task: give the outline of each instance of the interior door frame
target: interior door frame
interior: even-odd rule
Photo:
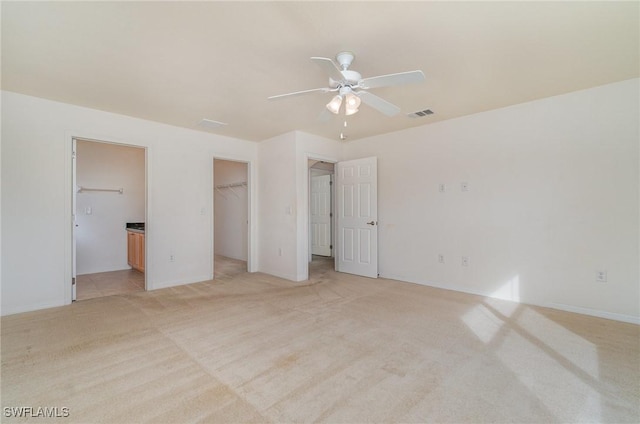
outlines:
[[[247,272],[257,272],[257,249],[255,245],[257,241],[257,222],[256,224],[257,214],[255,211],[256,205],[256,194],[254,188],[254,184],[256,168],[253,161],[249,159],[230,156],[218,155],[214,155],[210,161],[211,171],[211,217],[210,238],[211,254],[210,279],[214,279],[215,238],[214,234],[215,220],[215,168],[214,166],[215,160],[220,160],[243,163],[247,165],[247,217],[248,221],[247,236]]]
[[[68,230],[64,239],[64,245],[65,259],[63,288],[64,304],[71,304],[73,300],[75,269],[76,254],[74,246],[75,242],[75,204],[74,200],[76,188],[76,170],[74,154],[75,141],[77,140],[144,149],[145,155],[145,230],[149,229],[151,212],[150,202],[151,182],[151,167],[149,162],[150,150],[148,146],[129,141],[112,139],[112,137],[72,131],[65,131],[65,179],[68,183],[68,188],[65,192],[65,218]],[[145,231],[145,271],[144,275],[145,291],[149,289],[149,276],[152,267],[149,263],[150,252],[149,233]]]
[[[72,254],[71,258],[72,262],[72,272],[71,279],[72,283],[71,300],[72,302],[77,300],[77,242],[76,238],[77,218],[77,189],[76,191],[77,183],[77,139],[73,137],[72,142],[72,207],[71,211],[72,217]]]
[[[312,262],[313,252],[313,248],[312,213],[311,202],[312,204],[311,194],[313,190],[313,179],[320,177],[329,177],[330,215],[329,221],[330,225],[330,251],[328,256],[334,258],[334,251],[333,246],[335,243],[335,233],[334,229],[335,225],[334,207],[335,201],[334,190],[333,186],[335,177],[334,173],[319,175],[312,175],[315,168],[310,167],[309,170],[309,194],[310,198],[309,225],[309,261]]]
[[[309,260],[311,257],[310,234],[311,229],[310,218],[310,193],[311,171],[309,165],[309,160],[323,161],[334,165],[334,182],[335,180],[335,166],[339,161],[337,158],[324,156],[313,153],[305,153],[304,158],[305,176],[306,174],[305,184],[301,184],[302,192],[302,202],[297,205],[301,212],[298,217],[301,221],[299,228],[305,229],[302,231],[298,231],[299,235],[298,264],[300,271],[298,281],[308,280],[309,276]],[[335,259],[337,255],[337,247],[334,242],[332,254],[335,270]],[[336,239],[336,225],[333,225],[332,232],[332,237],[335,242]],[[333,201],[331,208],[335,218],[335,201]],[[335,190],[332,189],[332,196],[335,196]]]

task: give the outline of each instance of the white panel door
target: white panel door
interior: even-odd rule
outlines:
[[[336,198],[337,206],[337,220],[338,234],[337,253],[338,258],[337,265],[337,271],[378,278],[377,235],[377,157],[361,159],[341,162],[337,163],[337,194]]]
[[[311,201],[310,207],[311,239],[312,255],[331,256],[331,175],[323,175],[321,176],[315,176],[311,178]]]

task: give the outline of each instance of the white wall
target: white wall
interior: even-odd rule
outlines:
[[[348,143],[345,148],[346,159],[378,156],[380,274],[386,277],[636,322],[640,316],[639,267],[639,83],[636,79]],[[595,282],[595,271],[608,270],[608,282]],[[470,266],[461,267],[461,256],[470,256]],[[468,181],[470,191],[462,192],[459,185]],[[439,182],[448,185],[445,194],[438,191]],[[445,254],[445,264],[438,263],[438,253]]]
[[[259,143],[259,173],[260,271],[295,281],[302,281],[308,279],[308,254],[309,244],[308,223],[309,219],[308,188],[309,174],[308,159],[320,159],[332,162],[339,160],[342,145],[337,141],[301,132],[295,131]]]
[[[146,264],[148,289],[153,289],[204,280],[212,278],[213,262],[212,240],[213,236],[213,156],[255,163],[257,151],[256,143],[176,127],[3,91],[2,96],[2,246],[2,315],[70,303],[71,246],[71,137],[77,137],[129,144],[148,148],[148,182],[147,260]],[[257,250],[253,247],[250,262],[256,268]],[[256,241],[257,228],[253,222],[251,240]],[[170,253],[175,254],[175,262],[168,261]],[[250,166],[253,181],[256,167]],[[250,194],[254,206],[256,193]],[[257,215],[252,211],[252,220]]]
[[[247,186],[243,187],[223,188],[214,191],[214,250],[216,254],[235,259],[247,261],[247,243],[248,217],[247,213],[248,203]],[[216,186],[228,184],[247,182],[247,163],[222,160],[214,160],[214,182]]]
[[[296,132],[296,185],[297,207],[299,213],[297,217],[296,229],[297,235],[296,240],[297,250],[296,273],[296,281],[308,280],[309,250],[310,246],[309,225],[309,159],[321,160],[334,163],[340,160],[342,156],[343,143],[337,140],[332,140],[302,132]]]
[[[259,192],[258,200],[259,204],[259,270],[263,272],[291,280],[296,280],[297,237],[296,217],[297,213],[296,172],[296,132],[291,132],[259,143],[258,147],[259,155],[259,174],[258,178]]]
[[[344,144],[299,132],[289,133],[257,144],[2,91],[1,272],[2,315],[70,303],[71,247],[71,137],[79,137],[148,147],[147,284],[152,289],[203,280],[212,277],[212,252],[213,157],[250,162],[251,250],[250,267],[293,280],[306,279],[308,266],[308,158],[335,160],[378,156],[380,271],[382,276],[627,320],[639,320],[639,217],[638,80],[632,80]],[[608,283],[595,283],[596,269],[608,269]],[[470,256],[470,267],[462,268],[459,264],[461,255]],[[469,182],[470,192],[462,193],[458,187],[461,182]],[[438,193],[438,183],[448,183],[448,192]],[[446,264],[437,264],[437,253],[445,254]]]
[[[127,222],[145,222],[145,149],[105,143],[77,141],[77,186],[104,189],[123,189],[123,193],[91,191],[83,191],[77,194],[76,263],[78,275],[126,269],[130,268],[127,262],[127,234],[125,228]]]

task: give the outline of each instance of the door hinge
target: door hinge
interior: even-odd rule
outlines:
[[[333,185],[333,181],[330,181],[329,184],[332,185]]]
[[[76,278],[74,277],[72,277],[72,285],[76,285]]]
[[[331,218],[332,216],[333,218],[333,213],[332,212],[329,214]]]
[[[332,245],[328,246],[331,248],[329,249],[333,249],[333,246]]]

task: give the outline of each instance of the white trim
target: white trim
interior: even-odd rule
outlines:
[[[296,274],[282,273],[278,271],[263,267],[264,268],[259,271],[262,273],[266,274],[287,280],[294,282],[299,282],[305,280],[296,280]]]
[[[337,158],[324,156],[309,152],[303,153],[305,173],[305,181],[302,185],[302,197],[303,201],[301,205],[301,212],[299,216],[301,220],[300,227],[298,227],[298,245],[299,254],[297,260],[300,267],[294,281],[304,281],[309,279],[309,275],[310,239],[309,235],[310,227],[309,210],[310,194],[309,186],[310,182],[310,169],[308,165],[309,160],[316,160],[334,164],[334,174],[335,172],[335,166],[339,161]],[[334,249],[331,256],[335,258],[334,254],[336,246],[334,240]],[[332,204],[332,208],[336,207]]]
[[[63,300],[62,305],[67,305],[72,303],[72,291],[73,289],[71,284],[73,276],[73,249],[72,245],[73,241],[73,213],[72,208],[74,187],[73,186],[73,180],[72,161],[74,133],[70,131],[65,131],[64,142],[64,179],[66,183],[66,188],[64,191],[64,221],[65,235],[63,241],[64,272],[63,273],[64,277],[60,288],[62,292],[61,300]],[[48,303],[44,306],[40,305],[33,305],[46,308],[54,306]],[[38,307],[31,309],[29,310],[34,310]],[[55,304],[56,307],[61,305]]]
[[[454,291],[484,297],[492,297],[487,294],[475,291],[459,286],[453,285],[437,282],[418,280],[413,278],[403,276],[395,274],[390,274],[379,271],[379,278],[383,278],[397,281],[415,284],[441,289]],[[513,301],[508,299],[500,299],[502,300],[506,300]]]
[[[253,184],[257,181],[257,159],[248,159],[245,157],[230,155],[220,155],[214,154],[210,164],[211,169],[210,176],[211,189],[210,187],[211,205],[210,244],[211,248],[210,257],[211,264],[210,271],[211,269],[210,279],[214,280],[214,259],[215,255],[214,234],[215,197],[214,193],[215,187],[214,164],[215,160],[222,160],[243,163],[247,164],[247,178],[245,184],[247,188],[248,215],[247,246],[247,272],[253,273],[258,271],[258,262],[257,257],[258,253],[257,238],[257,230],[258,226],[257,221],[258,214],[256,209],[257,205],[257,184]]]
[[[72,292],[70,283],[72,278],[72,242],[73,238],[72,201],[73,190],[72,175],[72,148],[74,139],[78,140],[136,148],[144,148],[145,156],[145,272],[145,290],[151,290],[153,286],[151,275],[153,266],[149,266],[150,252],[152,248],[149,239],[153,237],[153,230],[149,231],[151,220],[151,182],[150,147],[144,144],[140,144],[129,140],[123,140],[109,136],[83,134],[72,130],[66,130],[64,139],[65,147],[65,179],[68,184],[68,188],[65,192],[65,225],[69,230],[65,232],[64,243],[64,280],[62,285],[64,306],[72,303]]]
[[[152,172],[151,160],[150,156],[152,147],[144,146],[145,152],[145,250],[144,255],[145,253],[145,291],[152,290],[152,286],[154,265],[150,259],[154,257],[149,253],[153,251],[153,243],[154,236],[151,200]]]
[[[427,282],[414,279],[394,274],[389,274],[380,272],[380,277],[397,281],[422,285],[440,289],[449,290],[482,297],[510,301],[519,304],[553,309],[590,316],[635,324],[640,325],[640,317],[604,311],[581,307],[555,303],[540,304],[534,303],[527,303],[501,297],[493,296],[489,294],[475,291],[455,285],[450,285],[437,282]]]
[[[185,280],[183,279],[167,281],[160,282],[156,282],[153,288],[148,290],[158,290],[163,289],[185,285],[204,282],[211,280],[208,275],[202,275]]]
[[[58,302],[43,302],[41,303],[32,304],[24,305],[19,305],[16,307],[10,306],[2,308],[2,316],[5,316],[34,311],[56,307],[60,307],[68,305],[68,303]],[[69,292],[70,297],[70,289]]]
[[[541,305],[549,308],[596,317],[640,325],[640,317],[630,316],[632,315],[621,314],[587,308],[569,305],[554,303],[550,303],[546,305]]]

